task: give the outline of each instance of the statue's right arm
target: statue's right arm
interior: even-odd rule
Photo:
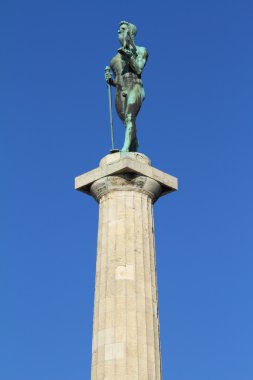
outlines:
[[[112,79],[112,74],[109,70],[105,72],[105,79],[107,83],[115,87],[116,86],[113,77]]]
[[[113,78],[110,78],[108,82],[109,84],[115,87],[116,87],[116,85]]]

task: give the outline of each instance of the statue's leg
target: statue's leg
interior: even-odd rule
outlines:
[[[137,151],[138,147],[138,141],[136,131],[136,118],[141,106],[142,102],[143,99],[139,90],[139,86],[134,86],[134,88],[130,91],[129,92],[127,98],[127,102],[125,114],[125,139],[124,144],[121,150],[126,152],[131,151]]]
[[[128,152],[131,151],[137,151],[133,148],[136,148],[136,142],[137,138],[136,135],[136,131],[135,118],[133,118],[133,116],[131,112],[128,112],[125,118],[125,137],[124,144],[121,150],[122,151]]]
[[[117,113],[120,119],[125,123],[125,114],[126,112],[127,100],[125,96],[123,96],[123,91],[117,89],[115,99],[115,105]]]

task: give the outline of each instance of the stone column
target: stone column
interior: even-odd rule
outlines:
[[[177,182],[175,178],[152,168],[149,160],[146,156],[136,153],[122,153],[118,152],[107,156],[101,160],[99,169],[85,174],[76,179],[76,188],[93,196],[99,202],[99,219],[94,310],[92,354],[92,380],[161,380],[161,365],[156,273],[154,238],[153,204],[160,196],[177,189]]]

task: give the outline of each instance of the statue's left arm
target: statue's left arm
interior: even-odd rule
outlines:
[[[129,63],[131,67],[137,75],[140,75],[142,72],[144,68],[148,58],[148,53],[146,49],[142,47],[143,48],[139,48],[139,50],[136,55],[133,54],[129,59]]]

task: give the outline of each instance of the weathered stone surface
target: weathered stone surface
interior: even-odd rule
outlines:
[[[92,360],[91,380],[161,380],[161,365],[157,289],[154,236],[153,211],[153,203],[159,196],[177,189],[177,179],[151,167],[150,161],[146,156],[136,153],[126,154],[116,153],[105,157],[101,160],[99,168],[76,178],[76,189],[92,195],[99,203],[99,221],[96,272],[93,329]]]
[[[177,178],[163,172],[151,166],[150,160],[145,155],[138,153],[127,153],[120,152],[108,155],[101,160],[99,168],[92,170],[75,178],[75,189],[83,192],[92,195],[90,189],[92,184],[96,181],[109,176],[124,174],[134,174],[137,176],[143,176],[156,181],[161,185],[161,191],[160,196],[164,195],[173,191],[177,190],[178,187]]]

